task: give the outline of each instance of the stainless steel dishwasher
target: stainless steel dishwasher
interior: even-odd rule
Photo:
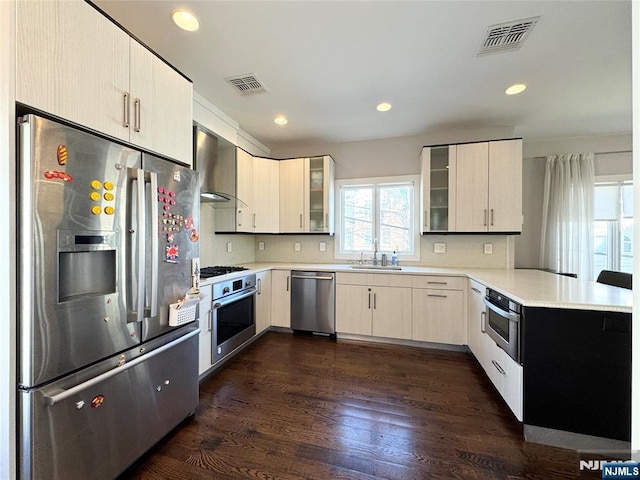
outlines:
[[[299,271],[293,270],[291,274],[291,329],[326,334],[335,335],[335,273],[331,272]]]

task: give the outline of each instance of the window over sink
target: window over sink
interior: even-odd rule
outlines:
[[[419,260],[419,233],[416,227],[419,221],[417,214],[419,177],[415,176],[372,178],[352,180],[342,180],[337,182],[339,227],[336,232],[336,259],[360,259],[361,253],[366,260],[371,258],[376,249],[379,254],[386,253],[390,256],[395,250],[400,260]]]

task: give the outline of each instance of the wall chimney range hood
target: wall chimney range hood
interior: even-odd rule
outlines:
[[[199,172],[200,184],[200,194],[201,202],[211,202],[215,208],[234,208],[247,205],[236,197],[237,185],[236,147],[225,139],[217,137],[199,125],[194,125],[193,129],[194,147],[194,168]]]

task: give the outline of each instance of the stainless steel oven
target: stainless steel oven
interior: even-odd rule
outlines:
[[[486,313],[486,332],[496,343],[501,348],[512,358],[520,364],[520,339],[522,312],[522,306],[511,299],[496,291],[491,289],[487,289],[484,301],[487,308]]]
[[[256,279],[255,273],[241,277],[220,282],[213,285],[213,317],[212,322],[213,326],[212,351],[212,363],[216,363],[255,335],[256,331],[255,320],[255,309]]]

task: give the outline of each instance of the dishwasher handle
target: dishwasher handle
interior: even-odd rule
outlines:
[[[311,276],[295,275],[291,275],[291,278],[298,279],[306,279],[325,280],[332,280],[335,278],[332,276]]]

